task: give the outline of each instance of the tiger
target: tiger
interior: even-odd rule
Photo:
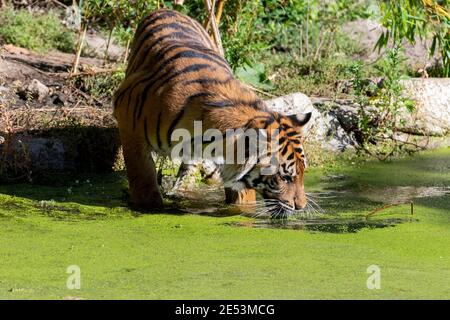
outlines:
[[[193,133],[194,121],[201,121],[203,131],[213,128],[223,133],[228,129],[265,130],[268,134],[277,133],[273,138],[277,147],[257,156],[257,160],[242,164],[217,162],[225,190],[226,203],[244,204],[255,202],[258,193],[277,215],[286,215],[305,208],[307,201],[304,185],[304,174],[306,163],[303,128],[311,118],[311,113],[287,115],[270,110],[259,96],[252,89],[235,78],[231,68],[201,24],[188,16],[171,9],[160,9],[145,16],[137,27],[132,44],[124,79],[113,96],[113,113],[116,118],[124,157],[129,186],[130,206],[145,213],[163,207],[163,198],[158,184],[155,164],[151,154],[169,155],[175,146],[171,138],[174,131],[181,128]],[[271,174],[261,173],[273,164],[266,159],[276,157],[277,169]],[[202,142],[204,147],[211,142]]]

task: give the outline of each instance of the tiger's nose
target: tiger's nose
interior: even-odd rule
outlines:
[[[307,203],[307,202],[306,198],[302,198],[296,197],[294,199],[295,209],[297,210],[301,210],[305,208]]]

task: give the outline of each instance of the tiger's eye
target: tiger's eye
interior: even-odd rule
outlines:
[[[282,177],[281,175],[281,179],[286,182],[292,182],[293,180],[291,176],[287,175],[283,175]]]

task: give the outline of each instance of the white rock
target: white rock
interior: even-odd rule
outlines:
[[[435,135],[442,136],[450,133],[450,78],[414,78],[403,81],[407,94],[416,102],[416,108],[412,115],[405,113],[405,117],[407,121],[406,127],[410,128],[413,131],[427,135]]]
[[[294,114],[311,112],[312,116],[310,122],[302,129],[305,135],[307,140],[314,141],[320,145],[323,149],[331,151],[342,151],[349,148],[354,148],[356,142],[352,134],[345,131],[335,113],[329,112],[323,114],[316,109],[309,97],[302,93],[294,93],[292,94],[265,101],[267,106],[272,110],[288,115]]]
[[[33,98],[37,99],[38,101],[42,101],[49,95],[50,89],[39,81],[40,80],[34,79],[33,79],[29,85],[25,88],[25,93]]]
[[[280,97],[265,101],[266,105],[272,110],[278,112],[288,115],[299,114],[304,114],[309,112],[313,113],[311,119],[307,125],[303,129],[306,134],[313,128],[315,124],[321,116],[320,112],[315,109],[311,100],[309,97],[302,93],[297,92],[292,94]]]

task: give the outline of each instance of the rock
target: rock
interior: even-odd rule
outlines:
[[[34,138],[27,140],[28,150],[28,155],[30,156],[30,160],[33,165],[33,170],[44,171],[62,171],[66,168],[65,155],[65,150],[63,142],[60,139],[51,137],[51,138],[32,137]]]
[[[265,101],[266,105],[270,108],[275,111],[280,112],[287,114],[303,113],[310,112],[314,112],[316,111],[313,106],[311,99],[303,93],[295,93]]]
[[[374,50],[376,44],[381,34],[386,29],[377,21],[366,19],[360,19],[352,21],[343,24],[342,31],[357,43],[362,50],[362,53],[358,55],[358,59],[368,63],[374,62],[384,54],[385,50]],[[436,53],[434,57],[430,57],[428,48],[431,48],[431,40],[424,40],[417,37],[415,44],[410,44],[406,39],[402,43],[405,50],[405,58],[414,71],[435,65],[439,60]]]
[[[116,128],[79,127],[75,128],[70,126],[63,128],[55,128],[44,131],[19,132],[7,138],[7,143],[0,143],[0,168],[4,169],[0,179],[13,179],[25,176],[31,178],[43,176],[50,176],[55,173],[111,172],[120,144]]]
[[[301,93],[295,93],[266,101],[266,105],[272,110],[289,115],[294,114],[312,112],[312,117],[310,121],[303,130],[308,140],[319,144],[323,149],[331,151],[343,151],[349,148],[353,148],[357,143],[353,133],[350,129],[354,127],[353,120],[355,115],[349,110],[343,110],[339,108],[329,111],[320,112],[313,104],[310,98]]]
[[[354,149],[358,144],[354,134],[352,131],[346,131],[339,120],[339,116],[334,112],[330,112],[323,115],[317,125],[316,135],[312,137],[309,137],[310,140],[314,140],[319,143],[323,150],[335,152],[340,151],[344,151],[350,149]]]
[[[450,134],[450,78],[414,78],[403,81],[405,91],[416,103],[416,110],[411,114],[404,112],[404,117],[406,121],[405,129],[413,133],[417,134],[435,136],[442,136]]]
[[[18,91],[19,95],[22,99],[26,100],[31,99],[29,98],[35,99],[41,102],[49,95],[50,91],[50,89],[38,80],[37,79],[33,79],[25,88],[21,89],[19,87]]]
[[[63,19],[63,23],[70,29],[77,31],[80,29],[81,23],[81,16],[79,7],[75,4],[71,6],[68,6],[65,10]]]
[[[8,87],[2,86],[0,84],[0,94],[7,93],[10,91]]]
[[[266,105],[271,109],[277,112],[283,113],[288,115],[297,114],[304,114],[309,112],[313,113],[311,119],[304,129],[304,132],[309,132],[313,128],[315,123],[317,122],[321,115],[314,107],[310,98],[304,94],[298,92],[292,94],[280,97],[265,101]]]
[[[105,58],[105,53],[107,45],[107,39],[97,33],[86,34],[86,43],[85,52],[90,56],[103,59]],[[123,56],[125,52],[124,48],[114,43],[114,40],[112,39],[108,49],[108,58],[115,61],[119,60]]]
[[[0,103],[7,100],[6,99],[6,98],[10,92],[10,89],[8,87],[2,86],[0,84]]]

